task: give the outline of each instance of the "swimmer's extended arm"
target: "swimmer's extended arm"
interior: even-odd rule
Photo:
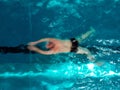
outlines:
[[[92,35],[95,31],[96,30],[92,27],[90,27],[90,30],[80,36],[76,37],[76,38],[80,44],[81,41],[82,43],[82,41],[90,36],[91,36],[91,33]]]
[[[47,42],[51,40],[51,38],[45,38],[41,39],[37,41],[28,43],[28,45],[35,45],[42,42]]]
[[[28,46],[28,49],[32,51],[34,51],[38,53],[48,55],[53,54],[53,52],[51,51],[44,51],[40,49],[33,45],[29,45],[31,46]]]

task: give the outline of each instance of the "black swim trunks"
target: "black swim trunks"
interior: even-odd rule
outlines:
[[[78,42],[75,38],[71,38],[70,40],[72,44],[71,51],[72,52],[77,52],[79,43]]]

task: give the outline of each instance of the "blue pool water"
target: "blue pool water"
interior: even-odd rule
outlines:
[[[100,67],[88,62],[80,62],[83,61],[88,61],[84,55],[77,55],[72,53],[53,55],[48,56],[39,54],[25,54],[23,53],[15,54],[11,53],[7,54],[0,53],[0,90],[120,90],[120,49],[116,47],[120,47],[120,0],[0,0],[0,46],[8,46],[13,47],[22,44],[26,44],[29,42],[37,40],[41,38],[52,37],[64,39],[68,38],[75,37],[84,33],[89,30],[89,27],[93,26],[96,30],[94,35],[83,42],[82,44],[89,46],[95,47],[99,50],[94,54],[96,58],[105,62],[105,64]]]

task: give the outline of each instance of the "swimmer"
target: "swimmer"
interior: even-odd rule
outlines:
[[[30,42],[28,45],[28,49],[31,51],[33,51],[41,54],[48,55],[63,53],[73,52],[77,54],[83,54],[87,55],[87,57],[90,61],[91,62],[98,64],[96,65],[101,64],[97,62],[95,58],[88,49],[83,47],[79,46],[79,42],[80,43],[87,38],[92,35],[95,31],[92,27],[91,27],[89,31],[88,31],[84,34],[75,38],[73,38],[66,40],[62,40],[54,38],[44,38],[34,42]],[[40,43],[41,43],[43,42],[47,42],[46,47],[48,50],[46,51],[42,50],[39,48],[34,45],[36,45]]]

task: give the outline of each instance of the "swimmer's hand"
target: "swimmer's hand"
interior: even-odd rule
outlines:
[[[32,45],[30,45],[27,47],[30,51],[34,51],[38,50],[38,48]]]
[[[27,44],[30,46],[32,46],[38,44],[35,42],[31,42]]]

